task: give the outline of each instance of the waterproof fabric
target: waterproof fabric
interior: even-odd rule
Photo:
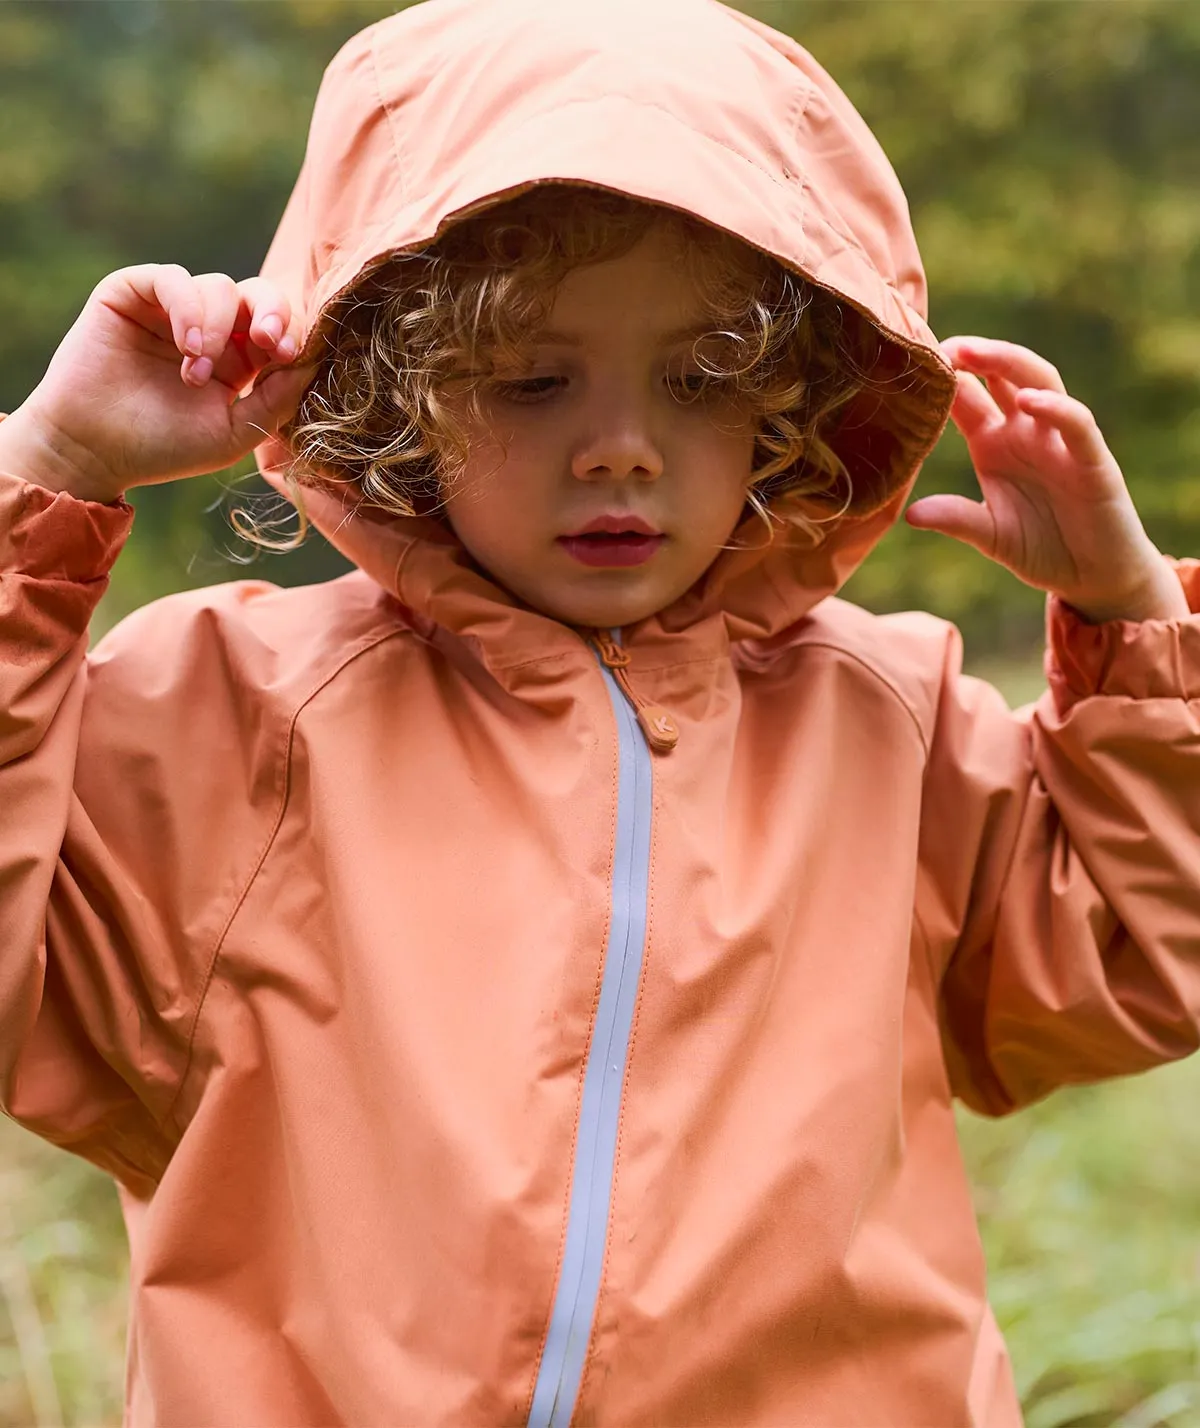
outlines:
[[[453,216],[541,178],[602,184],[680,207],[743,236],[869,311],[911,367],[909,390],[863,416],[846,449],[881,496],[822,549],[727,554],[678,605],[624,633],[631,686],[675,715],[679,745],[653,758],[646,925],[604,1222],[602,1271],[572,1415],[575,1424],[1013,1427],[1021,1422],[1010,1365],[986,1297],[984,1262],[955,1131],[952,1098],[999,1116],[1067,1084],[1138,1071],[1192,1052],[1200,1034],[1200,618],[1091,626],[1049,601],[1046,695],[1014,714],[989,686],[962,675],[955,629],[923,613],[874,618],[832,594],[893,520],[945,416],[950,380],[923,319],[924,285],[900,190],[872,138],[826,75],[793,42],[709,0],[590,4],[431,0],[354,39],[328,72],[301,181],[266,265],[318,325],[320,308],[384,253],[425,243]],[[437,522],[380,521],[314,497],[314,514],[359,568],[331,584],[285,591],[253,579],[170,597],[136,612],[87,654],[87,624],[132,523],[132,510],[52,494],[5,472],[0,479],[0,1086],[10,1115],[117,1176],[131,1234],[133,1291],[127,1420],[131,1425],[519,1425],[529,1416],[562,1266],[583,1085],[618,884],[619,720],[594,651],[578,632],[521,607],[476,569]],[[1200,562],[1178,561],[1192,611],[1200,611]]]

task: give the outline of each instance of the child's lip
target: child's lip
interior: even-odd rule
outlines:
[[[559,537],[557,542],[576,560],[586,566],[621,567],[639,565],[650,559],[664,542],[665,537],[659,533],[632,532],[627,528],[617,532],[589,532],[585,534]]]
[[[660,536],[662,532],[643,518],[631,513],[607,513],[594,519],[585,525],[565,534],[561,539],[567,539],[594,534],[608,534],[612,535],[629,534],[641,536]]]

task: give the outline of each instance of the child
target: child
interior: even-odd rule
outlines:
[[[934,341],[901,189],[862,122],[823,71],[791,40],[713,1],[428,0],[353,39],[326,74],[299,183],[259,279],[129,268],[102,281],[31,397],[0,426],[2,610],[0,1082],[9,1114],[116,1176],[131,1233],[133,1290],[126,1421],[139,1425],[1019,1425],[955,1132],[952,1098],[1000,1116],[1065,1084],[1136,1072],[1195,1050],[1200,1022],[1200,562],[1167,560],[1151,546],[1092,418],[1040,356],[998,340]],[[258,444],[264,469],[360,567],[330,584],[291,590],[246,580],[155,602],[86,653],[88,620],[133,520],[125,490],[223,467]],[[967,437],[985,502],[932,495],[907,510],[911,522],[968,541],[1048,593],[1048,693],[1020,713],[961,671],[957,632],[929,615],[872,617],[834,594],[895,519],[949,414]]]

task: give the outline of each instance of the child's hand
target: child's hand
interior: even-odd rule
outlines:
[[[110,502],[131,487],[213,472],[238,460],[292,416],[313,370],[290,367],[297,350],[288,301],[275,286],[257,277],[238,283],[220,273],[194,277],[174,265],[143,265],[114,272],[101,281],[55,354],[44,377],[27,401],[0,425],[0,469],[86,499]],[[282,364],[243,397],[237,397],[271,364]]]
[[[1058,594],[1088,620],[1174,618],[1190,613],[1181,585],[1146,534],[1119,469],[1088,407],[1067,395],[1057,369],[1032,351],[1009,342],[956,336],[941,346],[960,377],[951,417],[966,440],[984,499],[981,503],[948,493],[916,500],[904,513],[911,526],[943,532],[974,547],[1032,586]]]

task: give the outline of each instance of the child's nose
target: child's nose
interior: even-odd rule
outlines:
[[[627,480],[652,481],[661,476],[664,463],[660,446],[646,418],[639,413],[625,412],[597,422],[590,436],[577,447],[572,460],[572,471],[577,479],[589,481],[623,481]]]

